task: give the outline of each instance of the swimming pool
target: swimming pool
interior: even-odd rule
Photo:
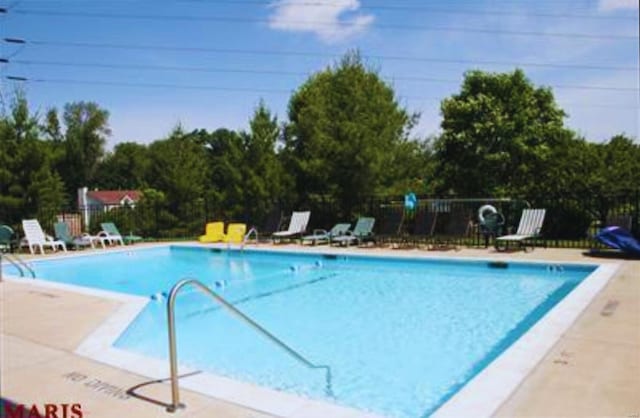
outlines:
[[[388,416],[415,417],[429,415],[500,354],[594,270],[596,266],[529,263],[491,263],[486,261],[430,260],[252,251],[223,251],[192,247],[168,246],[158,248],[34,262],[39,278],[148,297],[168,291],[175,282],[186,276],[199,278],[240,309],[314,362],[328,364],[332,370],[333,396],[327,396],[323,373],[304,368],[198,293],[186,293],[179,298],[177,308],[180,363],[220,375]],[[115,343],[116,347],[148,356],[167,359],[165,303],[150,298],[148,304]]]

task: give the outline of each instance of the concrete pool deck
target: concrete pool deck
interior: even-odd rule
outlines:
[[[269,415],[183,389],[180,395],[188,408],[175,414],[166,413],[163,406],[170,401],[169,385],[79,356],[73,352],[87,336],[122,305],[117,301],[34,284],[26,281],[3,281],[0,285],[0,396],[14,403],[27,405],[60,404],[80,404],[85,417],[133,416],[138,417],[166,417],[174,415],[194,417],[265,417]],[[621,268],[516,390],[496,412],[494,416],[611,416],[632,417],[640,415],[640,323],[640,261],[585,257],[580,250],[537,249],[529,253],[496,253],[490,250],[466,249],[456,252],[376,249],[348,250],[370,254],[409,254],[413,256],[468,257],[499,259],[562,261],[590,263],[618,263]],[[310,416],[300,409],[296,415],[302,417]]]

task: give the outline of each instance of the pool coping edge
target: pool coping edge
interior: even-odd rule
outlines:
[[[500,261],[523,264],[529,263],[593,265],[598,267],[571,292],[513,344],[434,412],[433,417],[456,417],[463,416],[488,417],[494,414],[536,367],[621,267],[621,263],[592,263],[538,259],[522,260],[507,258]],[[83,340],[74,352],[84,357],[153,379],[167,379],[168,361],[147,357],[116,348],[112,345],[149,302],[149,298],[43,280],[4,276],[11,281],[18,282],[116,300],[123,303]],[[368,412],[282,392],[205,372],[179,380],[181,387],[234,404],[283,417],[309,416],[380,417]],[[402,259],[443,259],[433,254],[370,254],[312,247],[302,249],[280,248],[254,248],[246,249],[270,252],[296,252],[300,253],[350,255]],[[163,243],[152,246],[202,247],[221,248],[217,245],[200,245],[193,243]],[[490,258],[455,257],[451,259],[491,262]],[[196,370],[180,366],[180,373],[185,374]],[[62,257],[88,256],[92,254],[66,254]],[[121,252],[129,249],[119,248],[109,252]],[[36,258],[28,261],[49,260],[42,258]]]
[[[477,375],[463,386],[460,390],[432,414],[431,418],[443,418],[467,416],[482,417],[491,417],[537,366],[595,298],[619,269],[620,263],[601,264],[561,301],[548,312],[506,350]]]

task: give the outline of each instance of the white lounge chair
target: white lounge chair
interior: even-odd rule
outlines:
[[[526,241],[540,237],[542,227],[547,209],[524,209],[520,220],[518,228],[515,234],[501,236],[496,238],[495,244],[497,251],[505,250],[507,249],[509,242],[517,242],[526,252]],[[504,243],[504,247],[500,246]]]
[[[371,241],[375,243],[375,238],[373,232],[373,228],[375,224],[375,218],[369,217],[360,217],[357,221],[353,229],[340,236],[334,237],[331,239],[330,244],[336,243],[340,245],[344,245],[349,246],[353,242],[357,245]]]
[[[54,224],[54,229],[56,238],[64,243],[77,249],[82,247],[91,246],[92,249],[96,248],[94,243],[99,242],[104,250],[105,246],[105,238],[97,236],[93,236],[87,233],[77,236],[72,235],[66,222],[58,222]]]
[[[272,234],[272,238],[275,244],[276,240],[289,239],[300,236],[306,231],[307,225],[309,221],[310,215],[310,211],[306,211],[304,212],[293,212],[289,225],[288,229],[283,231],[279,231]]]
[[[23,231],[25,235],[23,246],[28,246],[31,254],[34,254],[34,248],[36,247],[40,248],[40,252],[44,255],[44,246],[50,246],[55,252],[58,246],[65,252],[67,251],[65,243],[59,240],[54,240],[52,237],[45,235],[37,219],[22,220]]]
[[[124,241],[122,236],[117,228],[114,223],[111,222],[101,223],[102,232],[101,230],[97,236],[100,237],[105,241],[102,242],[108,242],[113,245],[120,243],[120,245],[125,245]]]
[[[301,238],[301,243],[309,242],[313,245],[324,242],[328,243],[335,237],[345,235],[349,231],[350,227],[350,223],[339,223],[334,226],[331,230],[327,231],[323,229],[318,229],[314,230],[312,235],[306,235]]]

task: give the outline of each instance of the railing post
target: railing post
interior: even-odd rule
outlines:
[[[296,360],[311,369],[324,370],[326,385],[325,390],[328,396],[333,397],[331,368],[327,365],[318,365],[311,362],[236,308],[204,284],[193,278],[186,278],[174,285],[169,294],[167,305],[168,328],[171,390],[172,394],[172,403],[165,409],[169,412],[174,412],[179,409],[185,408],[185,405],[180,403],[179,396],[178,369],[176,335],[175,314],[175,302],[177,295],[182,288],[188,285],[195,286],[206,295],[212,298],[229,312],[285,351]]]
[[[174,310],[176,296],[179,290],[183,286],[179,285],[174,287],[170,293],[167,306],[168,328],[169,347],[170,367],[171,390],[172,398],[172,404],[165,409],[169,412],[174,412],[186,406],[180,403],[179,394],[178,372],[177,353],[175,322],[175,308]]]

